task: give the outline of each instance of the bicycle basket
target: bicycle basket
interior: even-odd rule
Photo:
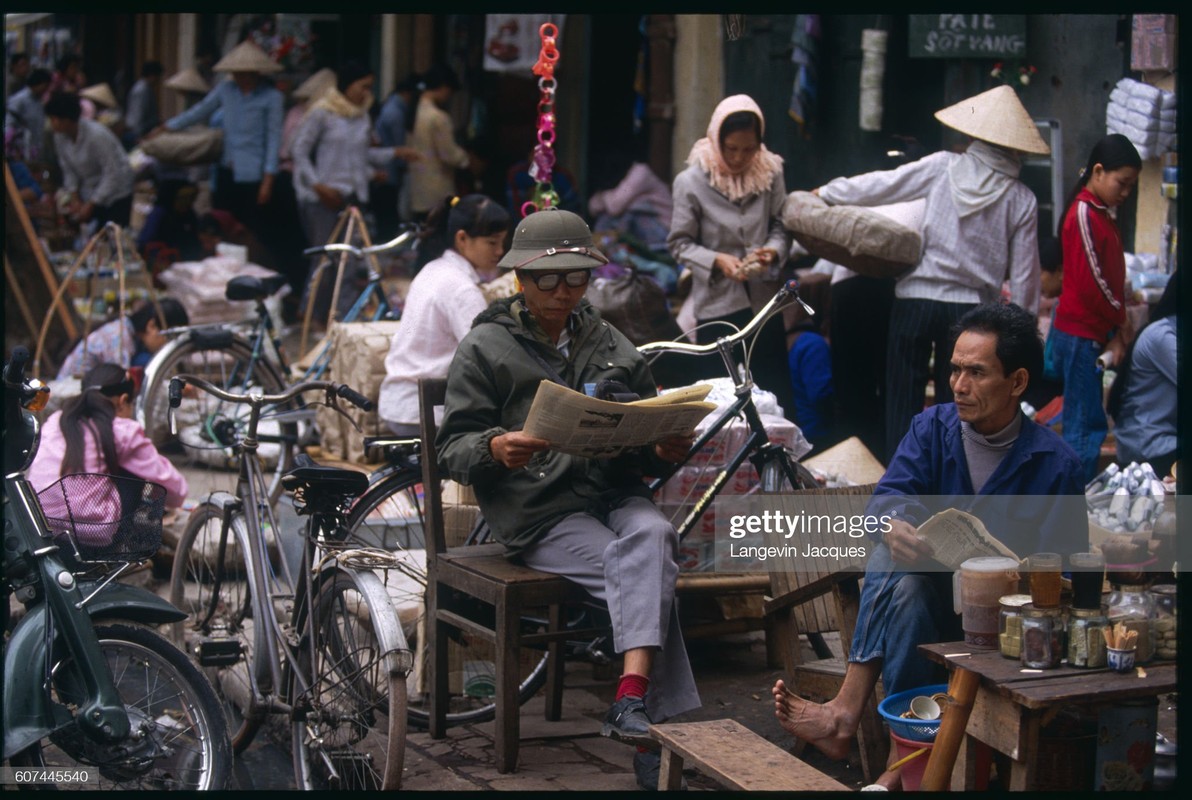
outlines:
[[[162,522],[165,509],[166,489],[158,484],[137,479],[103,474],[74,474],[66,476],[37,494],[49,526],[50,534],[61,547],[65,541],[80,562],[128,562],[146,559],[158,551],[162,540]]]

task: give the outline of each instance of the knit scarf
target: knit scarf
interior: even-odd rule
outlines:
[[[352,103],[335,87],[329,87],[311,108],[321,108],[339,116],[347,118],[354,118],[366,113],[371,105],[371,97],[365,104],[358,106]]]
[[[1016,182],[1021,169],[1021,161],[1017,152],[975,139],[962,156],[953,163],[948,169],[954,200],[961,219],[975,213],[997,201]]]
[[[720,129],[725,119],[731,114],[741,111],[752,112],[759,118],[761,132],[764,136],[764,118],[760,108],[752,98],[747,95],[741,94],[728,97],[721,101],[714,111],[707,129],[707,135],[694,144],[686,160],[687,165],[697,165],[704,170],[712,187],[733,202],[770,190],[775,175],[782,172],[783,159],[770,151],[763,144],[745,171],[737,175],[730,171],[720,151],[719,140]]]

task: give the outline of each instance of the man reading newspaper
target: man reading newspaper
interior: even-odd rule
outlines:
[[[1023,556],[1042,550],[1067,554],[1087,549],[1088,535],[1079,458],[1057,434],[1025,417],[1018,404],[1031,378],[1042,374],[1043,348],[1033,315],[1014,305],[990,304],[976,307],[961,317],[954,329],[950,384],[956,402],[935,405],[916,416],[877,486],[869,508],[894,517],[869,558],[860,600],[860,610],[842,686],[836,697],[821,706],[792,695],[780,679],[773,688],[777,716],[784,729],[832,757],[845,758],[865,704],[881,676],[886,695],[938,682],[934,666],[916,651],[920,644],[961,639],[959,619],[952,611],[952,572],[934,560],[934,548],[916,528],[932,516],[933,507],[955,507],[973,514],[1006,547]],[[887,788],[898,788],[898,772],[885,772],[877,782]]]
[[[606,263],[581,216],[554,208],[529,215],[517,225],[510,250],[499,266],[514,270],[522,291],[514,297],[496,301],[476,318],[472,329],[461,341],[448,372],[444,417],[436,440],[441,466],[454,480],[473,486],[481,511],[497,539],[531,568],[566,576],[609,605],[616,650],[624,655],[624,671],[601,733],[640,746],[634,760],[635,775],[642,788],[657,789],[660,758],[647,750],[649,724],[700,706],[674,602],[679,538],[670,522],[655,506],[642,476],[683,460],[693,441],[689,431],[609,458],[589,458],[553,450],[551,442],[521,430],[544,378],[582,393],[585,385],[616,380],[644,399],[657,393],[648,365],[635,347],[583,298],[593,268]]]

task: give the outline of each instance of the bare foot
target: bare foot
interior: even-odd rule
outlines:
[[[780,678],[772,689],[777,717],[783,729],[790,734],[812,745],[829,757],[835,759],[842,759],[848,756],[852,739],[856,732],[857,720],[851,719],[831,702],[824,704],[814,703],[794,695]]]

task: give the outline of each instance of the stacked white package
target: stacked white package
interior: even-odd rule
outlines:
[[[1176,147],[1176,117],[1175,94],[1129,78],[1122,78],[1112,90],[1106,112],[1107,132],[1123,134],[1130,139],[1144,160],[1160,156]]]

